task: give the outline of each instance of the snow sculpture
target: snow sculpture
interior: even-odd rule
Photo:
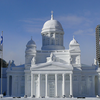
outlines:
[[[14,67],[15,66],[14,61],[15,60],[12,60],[11,67]]]
[[[34,56],[31,61],[31,66],[35,64],[36,61]]]
[[[94,61],[94,65],[97,65],[97,62],[95,58]]]
[[[10,70],[11,66],[11,61],[9,59],[8,70]]]

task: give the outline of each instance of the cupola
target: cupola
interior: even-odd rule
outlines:
[[[36,45],[34,41],[33,41],[31,37],[31,40],[27,43],[26,48],[25,54],[26,53],[31,54],[35,52],[36,52]]]
[[[77,42],[74,37],[73,35],[73,40],[71,41],[69,45],[69,49],[75,49],[80,50],[80,46],[78,42]]]
[[[75,39],[73,35],[73,40],[71,41],[69,45],[79,45],[77,41]]]
[[[45,50],[60,50],[65,49],[63,45],[63,38],[64,32],[62,26],[59,21],[55,20],[54,21],[53,13],[52,11],[51,15],[51,19],[45,22],[42,29],[41,33],[42,37],[42,48],[40,49]]]
[[[29,69],[31,66],[31,62],[34,57],[35,60],[36,54],[36,45],[32,38],[31,39],[31,40],[27,43],[25,53],[25,69]]]

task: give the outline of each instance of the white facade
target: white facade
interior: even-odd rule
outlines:
[[[25,95],[33,97],[34,95],[36,98],[43,97],[47,98],[52,97],[64,97],[62,96],[70,97],[68,96],[79,97],[83,96],[88,97],[92,97],[98,95],[100,95],[100,85],[99,87],[100,81],[100,68],[99,68],[95,65],[89,66],[82,64],[81,65],[81,60],[80,56],[81,56],[80,46],[77,41],[73,38],[69,45],[69,49],[65,51],[65,48],[63,44],[63,37],[64,33],[63,29],[59,21],[53,19],[53,15],[51,15],[51,20],[49,20],[44,24],[41,32],[42,36],[42,46],[41,50],[36,50],[36,45],[34,41],[32,39],[27,43],[25,53],[25,65],[15,66],[13,62],[11,66],[10,62],[7,71],[7,95],[10,96],[23,96]]]

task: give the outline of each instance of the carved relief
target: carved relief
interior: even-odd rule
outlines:
[[[31,61],[31,65],[34,65],[36,61],[34,56]]]
[[[14,61],[13,59],[11,65],[13,68],[15,66]]]
[[[11,67],[11,61],[9,61],[8,68],[9,71]]]

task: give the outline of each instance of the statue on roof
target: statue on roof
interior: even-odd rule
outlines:
[[[14,61],[15,60],[12,60],[11,67],[14,67],[15,66]]]

